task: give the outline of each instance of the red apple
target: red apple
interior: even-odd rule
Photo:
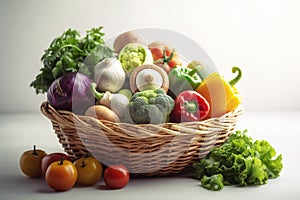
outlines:
[[[47,169],[50,164],[56,161],[60,161],[62,157],[63,158],[65,159],[63,160],[68,160],[72,162],[72,159],[67,155],[63,153],[52,153],[47,155],[42,159],[41,166],[42,174],[45,175]]]

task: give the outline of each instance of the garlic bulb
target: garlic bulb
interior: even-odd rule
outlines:
[[[120,89],[121,89],[125,81],[126,77],[126,75],[119,60],[115,58],[106,58],[97,64],[94,69],[94,80],[97,84],[97,89],[101,91],[105,91],[116,92]]]

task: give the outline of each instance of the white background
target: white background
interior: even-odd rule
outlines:
[[[0,50],[1,69],[0,74],[0,113],[17,112],[39,112],[39,104],[46,99],[44,95],[36,95],[33,88],[29,87],[30,82],[34,79],[42,65],[40,61],[41,56],[52,40],[68,28],[78,29],[85,36],[85,30],[102,25],[107,39],[123,31],[142,28],[164,28],[179,32],[193,40],[203,48],[211,58],[219,70],[229,81],[232,77],[231,66],[238,66],[242,68],[244,77],[238,85],[243,96],[243,104],[247,110],[300,110],[299,91],[300,81],[298,68],[300,64],[299,49],[300,42],[299,13],[300,3],[296,0],[253,0],[249,1],[237,0],[218,1],[214,0],[174,0],[170,1],[160,0],[143,1],[139,0],[53,0],[49,1],[41,0],[0,0],[0,25],[1,29]]]

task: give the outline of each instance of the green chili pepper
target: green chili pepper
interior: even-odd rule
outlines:
[[[194,90],[200,85],[201,81],[201,79],[197,73],[202,70],[198,69],[203,67],[200,65],[192,69],[182,66],[177,66],[172,69],[168,74],[169,78],[169,95],[173,97],[174,99],[179,94],[184,91],[189,90]]]

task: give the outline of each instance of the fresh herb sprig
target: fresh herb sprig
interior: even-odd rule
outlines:
[[[40,69],[40,73],[36,76],[34,81],[31,82],[30,86],[34,88],[37,94],[46,92],[54,80],[59,77],[69,72],[77,72],[79,71],[91,77],[93,73],[92,65],[94,65],[98,62],[107,57],[113,57],[113,51],[109,47],[105,46],[103,27],[101,26],[86,31],[86,36],[80,39],[80,35],[78,31],[73,29],[69,29],[60,36],[54,39],[51,43],[48,49],[47,48],[41,58],[43,65],[44,66]],[[89,64],[87,65],[85,61],[86,58],[90,58],[88,60]]]

